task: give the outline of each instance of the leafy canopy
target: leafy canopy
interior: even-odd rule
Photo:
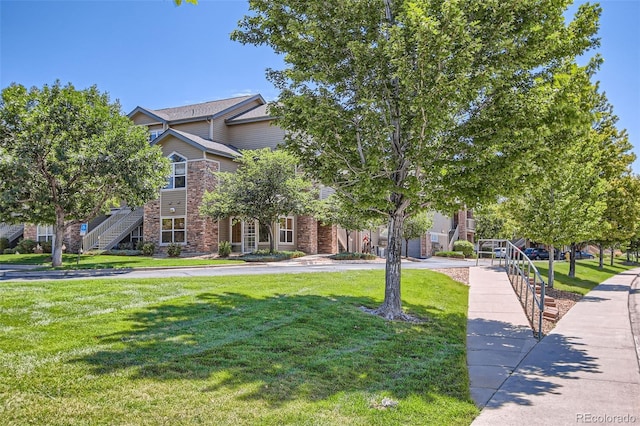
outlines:
[[[55,225],[56,245],[54,249],[54,266],[61,261],[62,236],[65,229],[72,224],[89,220],[114,203],[123,201],[132,206],[139,206],[156,197],[169,174],[168,163],[158,147],[149,146],[146,130],[137,126],[121,113],[119,103],[110,103],[108,94],[99,92],[95,86],[79,91],[70,84],[63,86],[58,80],[54,85],[28,89],[16,83],[2,90],[0,107],[0,221],[18,223],[23,222]]]
[[[214,173],[218,181],[214,190],[205,192],[200,208],[201,214],[217,219],[233,217],[240,220],[255,220],[268,228],[270,236],[270,251],[274,250],[273,224],[282,216],[302,214],[310,210],[316,195],[310,182],[296,172],[297,159],[284,151],[272,151],[269,147],[258,150],[242,150],[242,156],[235,160],[240,164],[235,173],[225,172]]]

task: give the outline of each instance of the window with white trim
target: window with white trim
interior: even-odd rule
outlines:
[[[186,236],[185,217],[166,217],[161,219],[161,223],[162,227],[161,232],[161,244],[168,244],[173,243],[184,244],[186,241]]]
[[[149,133],[149,142],[151,142],[158,137],[165,131],[163,130],[151,130]]]
[[[52,241],[53,239],[54,232],[53,231],[53,225],[37,225],[36,238],[37,241]]]
[[[168,179],[167,185],[162,189],[178,189],[186,187],[186,170],[187,166],[186,159],[178,154],[173,153],[169,158],[171,162],[171,174]]]
[[[294,227],[294,221],[293,217],[283,217],[279,219],[279,243],[293,243]]]

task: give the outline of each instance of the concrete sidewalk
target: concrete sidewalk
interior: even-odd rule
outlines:
[[[503,268],[496,266],[490,266],[469,268],[469,305],[467,331],[467,361],[470,379],[471,396],[479,407],[484,407],[526,355],[537,342],[528,321]]]
[[[534,425],[595,423],[602,424],[640,423],[640,367],[630,319],[630,306],[637,295],[637,289],[630,293],[630,286],[639,273],[640,268],[615,276],[596,287],[570,310],[559,322],[553,331],[532,347],[516,368],[487,403],[474,425],[507,425],[524,423]],[[491,278],[480,270],[478,275],[470,275],[471,287],[483,285],[481,279]],[[470,362],[470,374],[473,385],[474,376]],[[472,297],[470,293],[470,310]]]

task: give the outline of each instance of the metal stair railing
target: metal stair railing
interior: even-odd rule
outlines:
[[[497,248],[505,248],[504,261],[507,274],[513,289],[520,301],[524,311],[534,331],[536,332],[538,340],[542,338],[542,331],[544,307],[545,289],[546,285],[538,270],[529,258],[510,241],[502,239],[479,239],[476,266],[482,254],[490,254],[492,266],[496,256],[494,250]],[[498,258],[499,265],[502,265],[502,258]],[[536,287],[540,287],[540,295],[536,291]],[[482,249],[487,246],[490,247],[490,251]]]
[[[449,251],[453,251],[453,247],[455,242],[458,240],[459,236],[459,224],[455,229],[449,240],[448,249]]]
[[[84,251],[90,250],[94,248],[98,245],[100,237],[105,231],[131,212],[131,210],[127,208],[123,208],[113,214],[89,232],[83,238],[83,242],[82,246]]]
[[[142,223],[144,213],[143,209],[137,209],[132,211],[127,215],[108,229],[99,237],[98,249],[103,250],[109,250],[119,242],[136,227]]]
[[[24,231],[24,224],[17,225],[13,225],[4,223],[0,223],[0,238],[7,238],[9,242],[11,242],[19,237]]]
[[[505,240],[506,246],[506,252],[505,263],[508,276],[513,288],[520,300],[526,315],[535,331],[536,329],[538,341],[542,338],[543,334],[542,328],[544,307],[545,289],[546,284],[543,279],[538,270],[533,263],[525,254],[509,241]],[[540,294],[536,290],[538,286],[540,290]]]

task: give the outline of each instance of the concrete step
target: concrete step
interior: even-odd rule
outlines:
[[[543,318],[554,322],[558,320],[559,318],[559,312],[558,308],[554,307],[548,307],[546,305],[543,314]]]

